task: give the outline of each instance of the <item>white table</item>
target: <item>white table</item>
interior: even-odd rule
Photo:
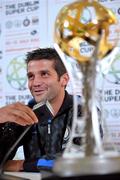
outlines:
[[[27,178],[31,180],[41,180],[42,178],[41,179],[41,174],[39,173],[23,172],[6,172],[3,174],[13,175],[14,176]]]

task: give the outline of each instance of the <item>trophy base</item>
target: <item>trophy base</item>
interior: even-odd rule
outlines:
[[[67,177],[71,176],[88,175],[103,175],[107,174],[116,173],[120,172],[120,157],[110,157],[110,158],[95,156],[90,156],[83,158],[64,158],[62,157],[57,160],[56,161],[53,170],[57,175]]]

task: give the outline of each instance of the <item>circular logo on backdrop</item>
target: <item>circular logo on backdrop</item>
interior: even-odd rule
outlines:
[[[111,65],[110,69],[106,75],[103,74],[103,76],[107,82],[108,81],[110,83],[116,84],[120,84],[120,67],[119,69],[120,65],[120,54],[118,54],[114,57],[116,58],[114,59],[112,64]]]
[[[24,58],[25,60],[25,56],[18,56],[20,57],[15,57],[15,58],[11,60],[7,68],[7,73],[6,77],[8,82],[11,87],[17,90],[25,90],[27,87],[27,83],[26,68],[26,64]]]

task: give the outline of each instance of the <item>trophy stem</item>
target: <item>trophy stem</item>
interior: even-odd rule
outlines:
[[[83,91],[84,102],[82,106],[83,106],[83,114],[86,125],[85,126],[86,139],[85,156],[90,156],[95,154],[95,150],[97,147],[97,154],[99,154],[103,153],[101,138],[99,127],[99,122],[97,114],[97,108],[95,104],[95,90],[96,72],[96,66],[98,58],[98,54],[99,44],[101,40],[102,36],[102,33],[100,33],[97,41],[96,42],[96,47],[94,51],[90,61],[83,63],[78,64],[80,65],[83,76],[83,87],[82,91]],[[96,118],[93,118],[94,117]]]
[[[94,140],[93,140],[91,132],[92,132],[92,120],[91,111],[90,107],[91,108],[90,104],[91,98],[91,91],[92,93],[91,84],[91,80],[90,63],[88,62],[84,64],[80,64],[82,73],[83,75],[83,87],[82,92],[84,93],[82,93],[84,98],[84,102],[82,106],[82,109],[83,115],[85,119],[85,128],[86,140],[85,145],[86,143],[85,152],[85,156],[88,156],[93,154],[94,148],[93,149],[94,145]],[[89,80],[88,78],[89,76]]]

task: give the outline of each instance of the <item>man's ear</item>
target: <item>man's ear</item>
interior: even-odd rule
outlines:
[[[68,83],[69,79],[69,77],[68,73],[66,73],[62,75],[61,78],[61,85],[64,87],[66,87]]]

